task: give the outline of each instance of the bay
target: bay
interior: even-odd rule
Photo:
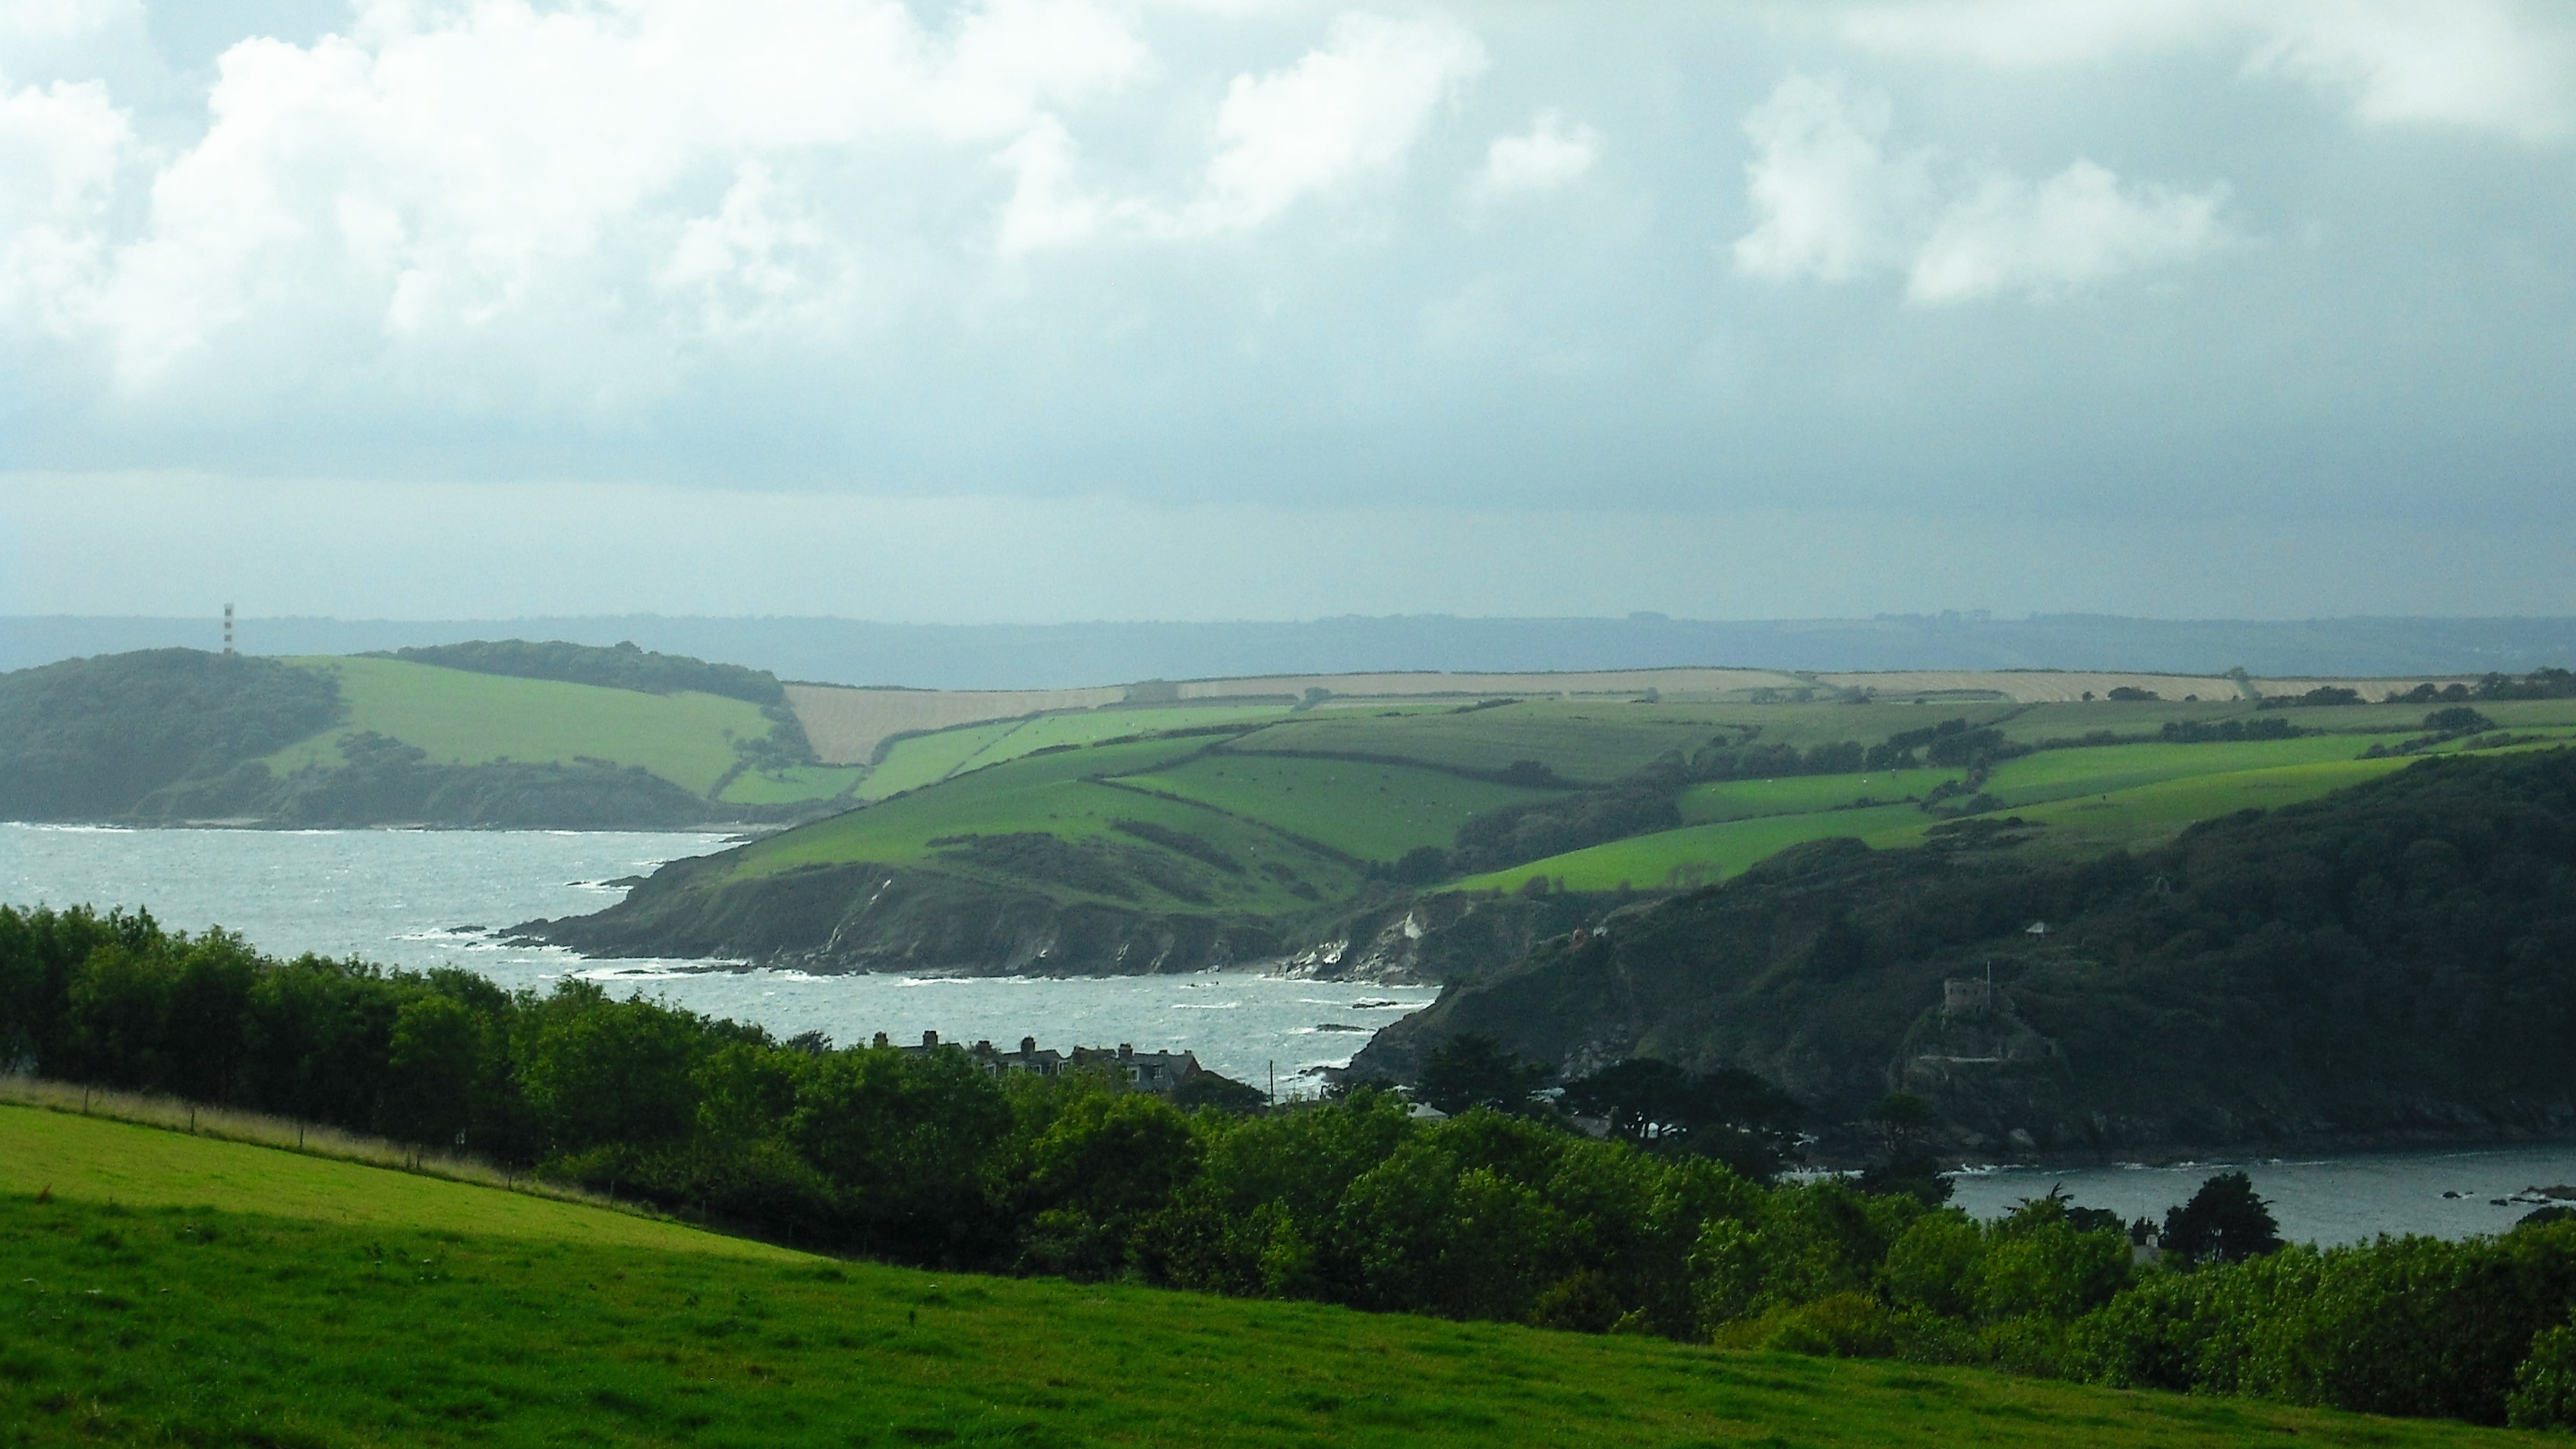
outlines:
[[[400,968],[465,967],[509,988],[545,989],[571,975],[710,1015],[754,1022],[782,1037],[818,1030],[842,1045],[868,1042],[879,1031],[902,1043],[934,1030],[944,1040],[1015,1046],[1026,1035],[1049,1047],[1133,1045],[1144,1050],[1193,1050],[1204,1066],[1258,1086],[1276,1079],[1283,1095],[1313,1095],[1325,1069],[1345,1064],[1376,1029],[1432,1001],[1433,988],[1316,982],[1240,970],[1157,977],[979,978],[887,974],[819,975],[696,961],[583,959],[557,948],[508,945],[492,933],[524,920],[595,912],[622,897],[626,881],[673,859],[721,850],[730,838],[711,834],[507,831],[129,829],[0,823],[0,901],[18,905],[145,906],[166,926],[193,931],[221,925],[271,954],[356,957]]]

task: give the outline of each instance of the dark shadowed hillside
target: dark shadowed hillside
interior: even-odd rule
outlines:
[[[1427,1044],[1476,1032],[1571,1073],[1633,1055],[1747,1068],[1786,1084],[1829,1129],[1854,1122],[1883,1093],[1907,1089],[1932,1101],[1954,1146],[1971,1151],[2127,1151],[2159,1145],[2502,1136],[2576,1126],[2576,973],[2576,750],[2513,757],[2438,760],[2310,804],[2208,822],[2154,853],[2038,866],[2012,855],[2014,820],[1963,822],[1928,849],[1872,852],[1856,841],[1821,841],[1784,854],[1733,883],[1618,916],[1588,939],[1560,938],[1378,1038],[1354,1068],[1410,1075]]]
[[[325,676],[266,659],[159,648],[121,656],[71,660],[0,676],[0,818],[47,820],[105,819],[126,815],[156,790],[261,756],[331,725],[343,711],[337,684]]]

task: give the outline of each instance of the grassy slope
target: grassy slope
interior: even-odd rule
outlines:
[[[1158,848],[1111,830],[1116,821],[1132,820],[1199,836],[1247,868],[1240,874],[1222,872],[1179,854],[1169,862],[1208,892],[1210,903],[1173,902],[1174,908],[1286,911],[1307,905],[1260,868],[1280,862],[1323,891],[1346,891],[1357,880],[1346,863],[1300,846],[1273,830],[1218,811],[1103,782],[1100,777],[1147,773],[1183,760],[1209,743],[1203,738],[1100,746],[1031,757],[957,777],[937,787],[844,814],[748,847],[732,867],[736,875],[766,875],[808,864],[863,860],[888,865],[926,865],[971,876],[978,872],[957,864],[930,842],[954,836],[1047,833],[1073,842],[1109,834],[1120,848]],[[1050,892],[1071,900],[1082,893],[1055,886]]]
[[[271,1444],[490,1443],[1420,1445],[2218,1445],[2283,1439],[2406,1447],[2538,1441],[2449,1424],[2379,1420],[2230,1401],[2115,1393],[1967,1371],[1721,1352],[1646,1339],[1590,1337],[1106,1286],[976,1278],[817,1262],[763,1249],[750,1259],[601,1240],[575,1224],[563,1235],[486,1232],[437,1190],[507,1196],[378,1170],[354,1195],[385,1210],[355,1224],[301,1210],[292,1191],[263,1213],[100,1205],[95,1189],[57,1187],[54,1202],[35,1204],[0,1150],[0,1446],[158,1440]],[[223,1160],[209,1170],[255,1200],[312,1164],[268,1149],[199,1143]],[[131,1157],[118,1135],[146,1131],[68,1118],[77,1156]],[[0,1147],[25,1138],[18,1116],[0,1111]],[[211,1201],[177,1188],[157,1195],[174,1202]]]
[[[799,1256],[767,1245],[610,1210],[331,1159],[20,1105],[0,1105],[0,1191],[29,1196],[48,1188],[58,1197],[139,1207],[198,1207],[290,1217],[350,1227],[385,1226],[786,1261]]]
[[[349,712],[345,722],[267,758],[270,770],[282,774],[306,767],[337,768],[342,762],[335,741],[351,731],[374,731],[422,748],[433,763],[478,764],[500,761],[573,763],[578,756],[637,766],[701,795],[736,762],[732,738],[755,739],[767,734],[771,723],[749,702],[698,693],[654,695],[634,691],[474,673],[400,661],[350,657],[295,660],[306,667],[336,671]]]
[[[1169,769],[1127,778],[1130,784],[1179,795],[1230,813],[1263,820],[1366,860],[1392,861],[1418,846],[1447,846],[1468,817],[1506,805],[1553,796],[1556,792],[1507,786],[1435,771],[1352,761],[1261,756],[1218,750]]]
[[[1742,819],[1639,836],[1453,882],[1451,888],[1515,890],[1536,875],[1560,881],[1565,889],[1599,891],[1704,884],[1726,879],[1791,845],[1849,835],[1880,849],[1916,844],[1940,821],[1911,806],[1895,805]],[[2250,808],[2271,808],[2313,798],[2409,764],[2404,758],[2369,761],[2347,759],[2220,772],[2099,791],[2083,776],[2059,781],[2051,790],[2056,802],[2012,810],[2022,820],[2046,826],[2027,849],[2066,856],[2117,848],[2140,849],[2166,841],[2190,823]]]
[[[1917,799],[1942,782],[1960,778],[1960,771],[1949,769],[1883,770],[1871,773],[1713,782],[1684,789],[1677,803],[1684,822],[1697,824],[1838,809],[1864,802],[1884,803]]]
[[[1286,717],[1286,706],[1181,706],[1156,708],[1114,708],[973,725],[909,737],[890,747],[858,794],[872,800],[935,783],[953,775],[1005,763],[1046,747],[1087,744],[1131,735],[1230,724],[1247,724]]]

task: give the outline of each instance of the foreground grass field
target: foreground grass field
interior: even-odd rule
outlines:
[[[492,1209],[456,1197],[513,1195],[367,1168],[323,1197],[298,1188],[319,1164],[290,1154],[17,1109],[0,1116],[0,1443],[393,1444],[1643,1445],[2214,1445],[2300,1441],[2394,1447],[2539,1442],[2527,1435],[2167,1396],[2115,1393],[1959,1370],[1715,1351],[1642,1338],[1594,1337],[1055,1281],[987,1279],[829,1262],[747,1245],[737,1254],[615,1236],[641,1220],[559,1203],[495,1229]],[[113,1181],[69,1171],[37,1202],[26,1163],[74,1167],[93,1156],[116,1164]],[[369,1205],[364,1218],[334,1217],[338,1192]],[[176,1137],[175,1158],[133,1136]]]

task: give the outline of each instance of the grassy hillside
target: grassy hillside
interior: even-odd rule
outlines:
[[[866,808],[676,870],[593,932],[578,927],[557,937],[590,949],[690,951],[772,957],[829,950],[854,963],[974,966],[1037,956],[1065,969],[1169,968],[1322,944],[1372,930],[1395,885],[1444,891],[1452,901],[1535,886],[1583,892],[1670,891],[1716,883],[1792,845],[1848,835],[1882,848],[1922,843],[1962,816],[2020,820],[2019,848],[2035,860],[2154,848],[2194,821],[2306,800],[2403,766],[2399,746],[2435,754],[2576,737],[2576,700],[2485,701],[2478,729],[2427,733],[2423,706],[2260,709],[2257,701],[1775,703],[1551,698],[1370,707],[1135,706],[958,728],[898,742],[859,793],[903,791]],[[1014,918],[1001,936],[942,935],[937,961],[919,943],[953,887],[949,919]],[[1046,910],[1107,911],[1078,932],[1105,956],[1055,943]],[[1526,943],[1519,925],[1480,937],[1476,958],[1502,960]],[[1175,930],[1220,954],[1203,959],[1167,947]],[[902,909],[869,915],[869,903],[896,884]],[[2251,727],[2280,737],[2182,741]]]
[[[784,1249],[633,1214],[372,1166],[30,1106],[0,1104],[0,1191],[26,1198],[46,1190],[58,1198],[139,1208],[186,1207],[299,1219],[351,1228],[381,1228],[626,1247],[782,1262],[800,1258]]]
[[[516,678],[389,659],[347,657],[297,659],[290,663],[335,677],[348,710],[345,722],[266,757],[264,762],[275,775],[342,766],[339,734],[369,730],[423,749],[434,764],[475,765],[503,762],[572,764],[589,758],[637,766],[701,796],[737,763],[733,740],[762,738],[771,727],[754,703],[702,693],[658,694],[549,680]]]
[[[733,1252],[617,1236],[636,1220],[575,1208],[544,1222],[510,1216],[509,1195],[369,1169],[345,1190],[369,1210],[348,1220],[293,1188],[310,1164],[269,1150],[206,1143],[195,1186],[136,1175],[113,1187],[68,1176],[35,1202],[17,1148],[136,1162],[135,1129],[0,1110],[0,1394],[0,1443],[491,1443],[1435,1445],[1772,1444],[2220,1445],[2283,1438],[2399,1446],[2539,1442],[2525,1435],[2177,1396],[2110,1392],[1962,1370],[1708,1350],[1643,1338],[1587,1336],[1046,1280],[1003,1280],[824,1262],[749,1246]],[[468,1207],[457,1193],[505,1201]]]

